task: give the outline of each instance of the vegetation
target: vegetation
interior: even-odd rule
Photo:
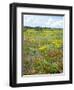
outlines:
[[[23,75],[39,74],[51,74],[62,73],[63,71],[63,31],[62,29],[58,29],[42,28],[34,28],[27,27],[23,28]]]

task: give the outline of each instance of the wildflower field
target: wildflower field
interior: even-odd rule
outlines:
[[[53,74],[62,73],[63,71],[63,31],[62,29],[58,29],[42,28],[28,28],[30,27],[26,28],[24,26],[23,31],[23,40],[22,45],[23,43],[22,47],[23,46],[22,50],[23,56],[23,64],[22,62],[23,68],[22,66],[23,71],[23,75],[27,75],[40,74]]]

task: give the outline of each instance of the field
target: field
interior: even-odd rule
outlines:
[[[23,75],[27,75],[40,74],[51,74],[62,73],[63,71],[63,31],[62,29],[58,29],[42,28],[36,28],[24,27],[23,30],[23,68],[22,66],[23,72],[22,71]]]

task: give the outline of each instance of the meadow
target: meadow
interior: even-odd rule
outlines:
[[[52,28],[54,29],[48,28],[39,28],[35,27],[37,28],[24,27],[23,30],[23,46],[22,51],[23,49],[22,53],[23,51],[23,68],[22,66],[23,72],[22,71],[23,75],[27,75],[42,74],[55,74],[59,73],[58,74],[63,72],[63,29],[56,29]]]

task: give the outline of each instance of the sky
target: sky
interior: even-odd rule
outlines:
[[[56,28],[63,28],[64,26],[64,16],[55,16],[51,15],[47,16],[41,15],[24,15],[23,18],[23,26],[37,27],[43,27]]]

